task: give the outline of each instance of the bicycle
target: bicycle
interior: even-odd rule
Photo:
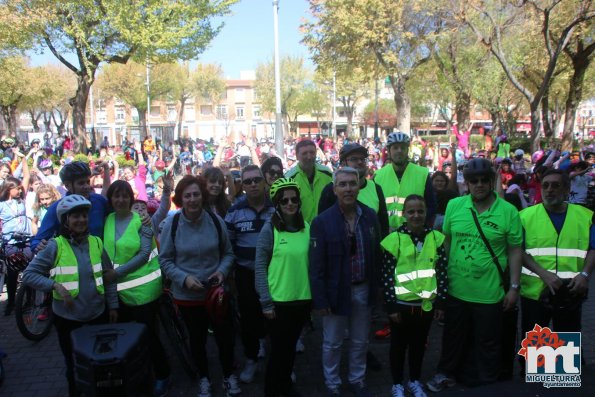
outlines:
[[[195,379],[197,375],[198,370],[191,352],[189,338],[189,334],[183,319],[176,305],[168,288],[166,287],[160,299],[159,308],[159,318],[165,332],[184,370],[191,379]]]

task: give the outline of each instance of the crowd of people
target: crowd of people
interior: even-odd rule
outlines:
[[[303,349],[302,330],[313,316],[321,316],[323,376],[329,397],[343,396],[340,366],[345,335],[349,337],[347,385],[357,397],[371,396],[366,384],[367,365],[372,359],[368,350],[372,311],[383,308],[388,326],[378,332],[390,338],[391,397],[426,396],[426,389],[437,392],[458,382],[472,387],[511,378],[519,337],[537,325],[546,326],[552,321],[554,331],[581,331],[581,309],[595,262],[595,234],[592,224],[595,183],[595,151],[591,145],[571,153],[554,148],[527,153],[510,145],[502,134],[490,150],[470,149],[465,133],[457,133],[457,140],[435,153],[431,144],[397,130],[378,140],[353,141],[324,139],[287,141],[283,155],[278,157],[271,141],[254,142],[243,135],[240,143],[182,140],[167,148],[151,137],[115,148],[105,138],[97,154],[82,160],[61,144],[62,157],[54,157],[56,148],[33,139],[27,146],[5,137],[1,140],[0,189],[0,217],[7,258],[20,254],[29,264],[23,272],[22,283],[53,294],[54,323],[65,362],[70,396],[77,395],[70,333],[85,324],[137,321],[146,325],[157,396],[167,396],[171,370],[156,324],[158,302],[166,282],[189,332],[191,353],[197,367],[199,397],[210,397],[213,385],[205,346],[210,329],[214,335],[223,376],[222,387],[228,397],[241,396],[241,384],[254,382],[259,360],[269,355],[263,384],[266,397],[299,395],[293,368],[295,353]],[[434,375],[422,385],[422,364],[433,320],[443,323],[441,356]],[[8,269],[5,315],[12,314],[19,271]],[[239,333],[245,360],[239,375],[234,372],[235,341]],[[212,302],[215,289],[238,303],[221,309]],[[34,236],[24,252],[10,250],[19,235]],[[522,309],[519,335],[516,321],[519,305]],[[408,380],[403,374],[407,356]]]

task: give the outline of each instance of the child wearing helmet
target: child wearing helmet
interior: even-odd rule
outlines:
[[[115,284],[104,284],[103,272],[113,268],[111,261],[105,252],[100,238],[89,235],[88,221],[91,202],[81,195],[72,194],[58,202],[56,213],[60,223],[59,235],[48,242],[47,247],[35,256],[23,273],[23,283],[37,290],[53,293],[52,309],[60,347],[66,361],[66,374],[70,396],[77,395],[74,373],[74,365],[70,335],[72,331],[87,324],[98,324],[117,321],[118,298]]]

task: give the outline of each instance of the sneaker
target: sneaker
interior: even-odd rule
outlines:
[[[206,377],[204,377],[199,380],[199,390],[198,397],[211,397],[211,387],[209,379]]]
[[[391,392],[391,396],[394,397],[405,397],[404,391],[404,387],[400,384],[396,384],[392,386]]]
[[[158,379],[155,381],[154,390],[154,394],[153,392],[154,397],[163,397],[167,396],[170,384],[169,378],[164,378],[166,379]]]
[[[407,391],[413,395],[415,397],[427,397],[422,385],[419,381],[408,381],[405,386]]]
[[[228,378],[224,378],[223,381],[223,388],[226,393],[226,397],[237,397],[241,396],[241,391],[237,377],[237,376],[232,374]]]
[[[262,359],[265,358],[266,354],[265,343],[265,339],[260,339],[259,342],[259,350],[257,356],[258,359]]]
[[[438,392],[444,389],[449,387],[453,387],[456,383],[455,379],[450,378],[443,374],[437,372],[426,384],[428,389],[433,392]]]
[[[375,332],[375,337],[379,339],[384,339],[389,338],[391,334],[391,330],[390,325],[386,325],[385,327]]]
[[[304,346],[301,336],[297,341],[295,349],[296,353],[303,353],[305,350],[305,344]]]
[[[356,383],[350,383],[349,387],[352,393],[357,397],[370,397],[372,396],[368,389],[363,381]]]
[[[253,360],[249,359],[247,359],[243,370],[240,375],[240,380],[244,383],[251,383],[254,379],[257,369],[257,362]]]
[[[327,396],[330,397],[341,397],[341,393],[340,392],[339,387],[329,387],[328,389]]]

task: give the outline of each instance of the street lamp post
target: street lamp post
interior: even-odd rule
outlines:
[[[332,90],[333,88],[332,97],[332,125],[331,134],[333,138],[337,138],[336,129],[335,119],[336,115],[336,72],[334,71],[333,70]]]
[[[146,126],[146,136],[149,136],[150,132],[150,103],[151,105],[150,98],[150,69],[148,60],[147,59],[146,68],[146,81],[145,86],[146,84],[147,100],[147,105]]]
[[[281,98],[280,75],[279,47],[278,26],[278,20],[279,0],[273,0],[273,11],[274,33],[274,59],[275,81],[276,111],[275,145],[278,156],[285,158],[284,147],[284,142],[281,109]]]

